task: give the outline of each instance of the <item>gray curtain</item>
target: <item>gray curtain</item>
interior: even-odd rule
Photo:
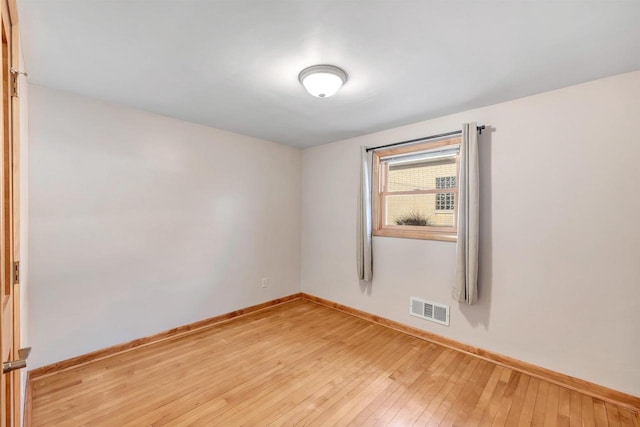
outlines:
[[[456,263],[456,269],[455,282],[452,293],[453,298],[457,301],[472,304],[477,301],[478,252],[479,228],[479,172],[477,130],[476,122],[463,124],[462,133],[462,141],[460,151],[459,187],[458,208]]]
[[[372,281],[372,163],[373,155],[372,151],[367,152],[366,147],[361,146],[360,173],[360,180],[358,201],[357,224],[357,264],[358,276],[360,280],[368,281]]]

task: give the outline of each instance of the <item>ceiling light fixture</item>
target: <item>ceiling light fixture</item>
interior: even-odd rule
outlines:
[[[311,66],[301,71],[299,75],[299,80],[308,92],[315,97],[324,98],[329,97],[335,94],[347,80],[347,75],[344,70],[332,65],[323,64]]]

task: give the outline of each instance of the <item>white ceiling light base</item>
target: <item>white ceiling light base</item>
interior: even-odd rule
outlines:
[[[342,86],[347,80],[347,75],[345,71],[335,66],[323,64],[324,65],[316,65],[306,68],[299,73],[299,80],[308,92],[315,97],[324,98],[334,95]]]

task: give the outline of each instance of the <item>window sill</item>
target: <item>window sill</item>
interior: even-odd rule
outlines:
[[[457,233],[449,233],[436,232],[428,230],[404,229],[400,229],[380,228],[382,229],[375,230],[373,234],[374,236],[387,237],[406,238],[426,240],[433,240],[451,242],[457,242]]]

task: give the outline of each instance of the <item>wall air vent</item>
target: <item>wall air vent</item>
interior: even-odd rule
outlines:
[[[410,306],[409,313],[413,316],[432,321],[444,325],[449,326],[449,306],[425,300],[415,297],[410,297]]]

